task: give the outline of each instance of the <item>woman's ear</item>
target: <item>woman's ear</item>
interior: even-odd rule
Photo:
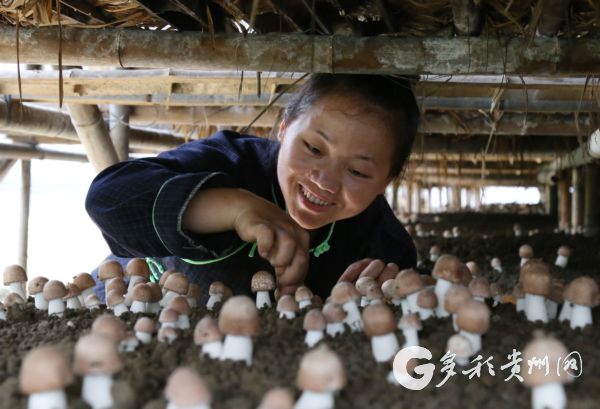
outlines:
[[[281,120],[278,126],[277,139],[280,143],[283,141],[285,132],[287,128],[288,124],[286,120]]]

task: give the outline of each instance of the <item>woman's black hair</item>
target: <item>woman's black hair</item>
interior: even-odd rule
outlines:
[[[389,128],[394,133],[395,141],[395,148],[390,175],[391,179],[401,175],[411,151],[417,130],[419,119],[419,110],[412,89],[409,79],[375,75],[347,74],[312,74],[292,98],[283,112],[282,120],[289,124],[306,111],[316,102],[327,95],[336,94],[349,94],[354,95],[382,110],[389,116]]]

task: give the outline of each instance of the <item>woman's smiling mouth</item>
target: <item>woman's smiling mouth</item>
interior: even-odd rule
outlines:
[[[335,203],[328,202],[321,199],[310,192],[306,189],[303,185],[299,184],[299,190],[300,194],[301,202],[305,207],[312,211],[318,212],[322,212],[335,205]]]

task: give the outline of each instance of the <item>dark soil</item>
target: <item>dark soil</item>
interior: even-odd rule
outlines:
[[[507,356],[515,349],[521,351],[537,330],[552,334],[562,341],[569,351],[579,351],[583,361],[583,374],[565,387],[570,409],[598,408],[600,404],[600,312],[597,307],[594,312],[595,327],[588,326],[583,330],[571,330],[568,325],[554,321],[546,325],[528,322],[522,314],[517,314],[513,304],[503,304],[492,309],[492,323],[489,333],[483,337],[483,361],[491,356],[496,376],[490,376],[484,366],[481,377],[470,379],[456,366],[457,374],[441,387],[435,387],[443,378],[441,359],[445,352],[447,339],[453,332],[450,320],[432,319],[425,321],[420,335],[421,345],[431,350],[436,368],[435,375],[429,386],[420,392],[389,384],[386,380],[390,367],[386,364],[376,364],[371,355],[370,340],[363,334],[350,333],[325,341],[342,359],[347,370],[348,384],[336,398],[336,408],[440,408],[530,408],[530,391],[516,379],[504,381],[511,372],[499,368],[508,362]],[[216,361],[200,356],[198,348],[193,344],[191,330],[185,331],[173,345],[160,344],[155,340],[149,345],[141,345],[136,351],[123,353],[126,368],[115,377],[114,393],[117,408],[162,408],[166,405],[161,393],[169,375],[178,365],[192,365],[203,375],[213,392],[213,408],[255,409],[265,391],[276,386],[295,387],[295,376],[301,357],[306,350],[303,343],[302,315],[291,321],[279,320],[273,310],[261,311],[261,331],[254,341],[253,365],[249,368],[242,363]],[[465,237],[448,240],[418,239],[424,257],[431,242],[438,242],[446,252],[452,252],[464,260],[475,259],[491,280],[513,281],[518,269],[517,248],[526,241],[547,261],[552,265],[559,245],[568,243],[575,250],[568,269],[552,271],[556,276],[568,279],[584,273],[599,279],[599,242],[575,236],[545,234],[518,239],[511,235],[513,220],[505,222],[507,232],[486,240],[481,238],[484,228],[477,230],[464,228]],[[11,307],[8,321],[0,322],[0,409],[26,408],[26,398],[18,392],[18,376],[21,360],[26,352],[36,346],[50,343],[59,345],[70,354],[79,336],[89,330],[94,318],[103,311],[67,312],[63,318],[50,317],[34,311],[31,300],[25,307]],[[68,390],[70,408],[88,407],[79,398],[81,382],[78,378]],[[490,272],[489,261],[494,256],[501,257],[507,273],[499,277]],[[138,316],[128,313],[121,317],[131,329]],[[192,327],[207,312],[198,308],[191,318]],[[521,362],[521,373],[527,369],[526,362]],[[402,332],[397,331],[399,342],[403,342]]]

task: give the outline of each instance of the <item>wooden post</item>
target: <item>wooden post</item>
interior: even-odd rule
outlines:
[[[118,157],[121,162],[129,159],[129,116],[131,109],[129,106],[121,105],[109,105],[109,117],[110,137],[112,141]]]
[[[558,186],[559,214],[559,221],[558,225],[559,229],[564,232],[568,232],[569,228],[570,220],[570,195],[569,188],[570,186],[569,179],[566,173],[562,172],[559,177]]]
[[[474,202],[474,208],[475,210],[479,210],[481,206],[481,188],[476,186],[474,188],[473,186]]]
[[[406,183],[406,210],[409,215],[413,212],[413,183],[411,179],[408,179]]]
[[[451,196],[450,203],[450,209],[455,212],[461,211],[460,210],[461,206],[460,193],[460,188],[458,185],[454,185],[449,188],[450,198]]]
[[[4,160],[0,160],[0,181],[1,183],[4,178],[10,171],[13,166],[16,162],[16,160],[12,159],[2,159]]]
[[[600,206],[598,205],[600,202],[600,166],[596,164],[592,164],[585,167],[585,171],[584,208],[584,234],[587,236],[595,236],[600,234]]]
[[[413,191],[413,212],[417,214],[418,214],[422,213],[421,188],[421,183],[419,182],[414,182]]]
[[[30,202],[31,186],[31,161],[27,160],[21,160],[22,180],[21,199],[22,197],[20,220],[19,245],[19,264],[27,270],[28,246],[28,234]]]
[[[571,214],[571,226],[574,232],[578,232],[582,228],[583,220],[584,203],[583,192],[583,181],[581,175],[581,168],[577,167],[572,169],[571,174],[571,181],[573,189],[572,199]]]

